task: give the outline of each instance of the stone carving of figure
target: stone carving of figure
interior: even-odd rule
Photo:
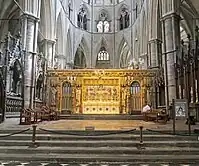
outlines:
[[[21,73],[19,63],[18,65],[17,61],[15,61],[13,67],[10,69],[13,70],[13,74],[12,79],[13,79],[12,86],[12,92],[15,93],[17,92],[17,88],[18,82],[19,82],[21,78],[20,77]]]
[[[51,101],[51,105],[56,105],[57,99],[57,89],[55,87],[51,87],[51,94],[52,96]]]
[[[109,26],[110,26],[108,21],[104,21],[104,32],[109,32]]]
[[[120,19],[120,30],[121,30],[128,27],[129,25],[129,15],[128,11],[125,10],[127,9],[122,9]]]
[[[85,11],[82,7],[77,16],[77,23],[78,27],[83,29],[86,30],[87,30],[87,16]]]
[[[83,29],[86,30],[87,30],[87,18],[86,14],[84,14],[83,19]]]
[[[103,22],[101,21],[99,21],[97,25],[97,31],[101,33],[103,32]]]
[[[125,18],[125,27],[126,29],[129,25],[129,15],[126,11]]]
[[[78,13],[77,18],[77,26],[80,27],[81,19],[81,15],[82,14]]]
[[[39,99],[41,99],[41,90],[43,82],[43,76],[40,74],[37,80],[36,87],[36,97]]]

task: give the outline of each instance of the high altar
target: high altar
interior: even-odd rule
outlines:
[[[150,92],[151,82],[156,72],[152,70],[134,70],[112,69],[76,69],[74,70],[49,70],[47,78],[47,87],[48,91],[47,95],[48,103],[51,107],[54,107],[62,113],[83,114],[125,114],[132,113],[132,111],[140,111],[143,106],[148,102],[150,102]]]

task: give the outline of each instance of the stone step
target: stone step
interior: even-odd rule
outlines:
[[[131,155],[123,154],[73,154],[58,154],[50,153],[42,154],[44,153],[30,154],[22,154],[24,155],[18,154],[0,153],[0,158],[5,160],[14,161],[34,161],[55,162],[67,162],[71,163],[75,161],[76,162],[99,162],[97,163],[104,162],[154,162],[179,162],[183,163],[188,162],[195,162],[199,163],[199,155],[154,155],[134,154],[129,154]]]
[[[80,115],[70,114],[72,115],[68,114],[62,114],[60,115],[60,119],[69,120],[142,120],[144,119],[143,116],[140,111],[139,112],[135,112],[135,114],[131,115]]]
[[[136,147],[87,147],[88,148],[82,147],[49,147],[39,146],[36,148],[31,148],[28,146],[5,146],[1,147],[0,145],[0,153],[15,154],[21,154],[23,157],[23,154],[31,154],[31,155],[39,153],[45,154],[49,153],[58,154],[80,154],[78,155],[85,154],[115,154],[120,155],[118,154],[129,155],[137,154],[150,155],[160,155],[158,154],[165,155],[199,155],[199,148],[191,147],[192,148],[182,147],[166,147],[162,148],[146,147],[143,149],[139,149]]]
[[[135,140],[139,141],[140,139],[140,135],[138,134],[119,134],[113,135],[95,136],[79,136],[55,134],[36,134],[37,141],[38,140],[57,140],[61,141],[66,140],[70,141],[71,140],[112,140],[130,140],[135,141]],[[143,135],[143,140],[146,141],[175,141],[173,140],[180,141],[178,140],[185,141],[194,141],[198,140],[198,137],[196,136],[189,136],[185,137],[181,136],[165,135],[152,135],[146,134],[148,135]],[[6,140],[30,140],[32,139],[32,133],[26,133],[28,134],[23,133],[25,134],[19,134],[7,137],[5,137],[3,137],[7,135],[5,134],[0,134],[0,140],[5,140],[5,139],[6,138]]]
[[[98,141],[92,140],[77,140],[69,141],[63,140],[65,141],[55,140],[36,140],[36,142],[38,142],[40,146],[60,147],[104,147],[113,147],[117,146],[124,147],[134,147],[138,145],[139,143],[139,141],[129,140],[122,140],[124,141],[118,140],[96,140]],[[148,141],[144,141],[145,148],[146,147],[199,147],[199,141],[152,141],[154,142]],[[0,140],[0,146],[29,146],[31,142],[31,140]]]
[[[38,127],[37,128],[37,134],[54,134],[67,135],[91,136],[98,136],[103,135],[101,136],[112,135],[128,134],[139,135],[140,133],[140,132],[139,128],[126,129],[118,130],[97,130],[93,131],[85,130],[65,130],[43,129],[39,130],[41,129]],[[149,131],[144,129],[143,131],[143,135],[162,135],[181,136],[189,136],[187,130],[184,130],[176,131],[176,135],[173,135],[173,132],[169,130],[164,130],[158,129],[160,130]],[[21,133],[21,132],[26,134],[31,133],[32,135],[32,126],[25,127],[27,128],[23,127],[16,129],[11,129],[7,130],[3,129],[0,130],[0,134],[8,134],[17,133]],[[192,131],[191,136],[199,136],[199,133],[195,133],[193,132]],[[22,131],[29,129],[28,131],[24,132]]]
[[[28,161],[0,161],[0,165],[5,166],[3,165],[16,166],[36,166],[43,166],[41,165],[50,166],[198,166],[198,164],[194,162],[186,162],[180,163],[182,162],[176,163],[178,162],[173,163],[169,162],[155,162],[157,163],[151,162],[144,162],[146,163],[140,162],[104,162],[74,162],[74,161],[70,163],[68,162],[40,162],[36,161],[32,162]]]

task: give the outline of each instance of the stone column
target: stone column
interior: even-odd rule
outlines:
[[[172,99],[176,99],[175,72],[174,65],[177,53],[177,49],[179,48],[180,44],[180,16],[179,12],[180,6],[180,0],[162,0],[163,7],[162,9],[163,13],[162,18],[162,23],[163,49],[163,58],[162,56],[163,61],[165,80],[166,101],[166,105],[167,107],[172,104]]]
[[[153,39],[149,41],[149,53],[150,59],[149,57],[150,63],[149,61],[150,68],[154,69],[158,69],[160,67],[161,63],[161,41],[157,39]],[[157,105],[158,99],[157,101],[156,95],[157,97],[156,92],[157,94],[156,89],[154,81],[153,80],[153,85],[151,97],[152,97],[151,102],[152,102],[152,106],[154,109]]]
[[[22,37],[23,50],[25,50],[25,54],[24,61],[25,59],[24,66],[24,106],[25,108],[30,107],[28,108],[33,108],[34,97],[35,79],[35,70],[36,62],[37,46],[38,26],[39,19],[40,13],[40,0],[35,0],[29,1],[25,0],[21,0],[20,3],[21,6],[24,11],[21,16],[21,21],[22,27],[21,31]]]
[[[55,45],[56,41],[47,39],[43,39],[45,40],[42,40],[42,45],[41,43],[42,49],[42,51],[45,57],[45,69],[44,73],[46,73],[46,70],[49,69],[53,69],[54,67],[54,61],[55,49]],[[43,90],[43,101],[46,103],[48,103],[49,97],[49,91],[50,91],[48,82],[46,76],[44,77]]]
[[[161,56],[161,41],[158,39],[153,39],[149,41],[149,48],[150,60],[149,64],[150,62],[150,67],[153,68],[158,68],[160,66],[161,60],[160,62]]]
[[[47,39],[45,39],[42,41],[43,47],[43,52],[47,61],[47,67],[50,68],[54,68],[54,63],[55,51],[55,47],[56,41]]]

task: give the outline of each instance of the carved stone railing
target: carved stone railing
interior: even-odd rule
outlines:
[[[19,113],[21,111],[22,107],[23,99],[20,97],[11,96],[7,96],[6,105],[6,114],[9,113],[7,114],[12,114]]]

